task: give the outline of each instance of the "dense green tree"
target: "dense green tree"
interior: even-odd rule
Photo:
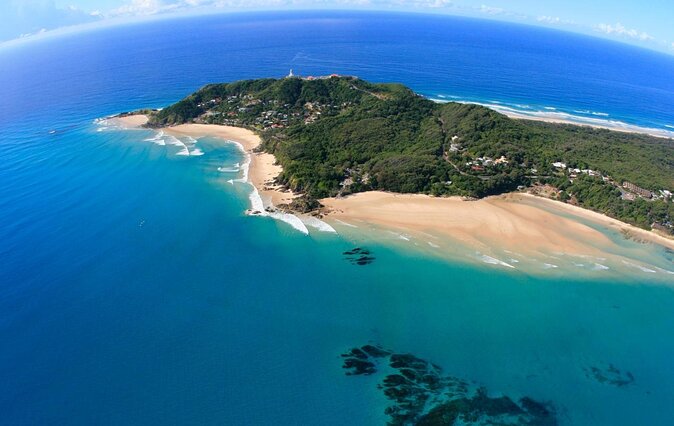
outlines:
[[[356,78],[341,77],[310,80],[297,78],[248,80],[225,84],[208,85],[179,102],[152,115],[149,125],[157,127],[194,121],[243,126],[257,130],[263,138],[262,149],[274,154],[283,168],[279,182],[305,194],[305,200],[295,204],[309,208],[319,198],[375,189],[399,192],[480,197],[507,192],[537,182],[550,184],[562,190],[561,198],[643,227],[649,227],[652,223],[671,224],[674,217],[673,203],[669,201],[623,200],[617,186],[625,180],[649,189],[674,189],[674,144],[672,140],[585,127],[511,119],[483,106],[454,103],[438,104],[417,95],[404,86],[397,84],[373,84]],[[582,175],[571,182],[567,174],[552,167],[554,161],[562,161],[572,167],[595,170],[613,178],[615,183],[606,182],[599,178]],[[477,158],[487,157],[492,161],[503,156],[508,163],[473,163]]]

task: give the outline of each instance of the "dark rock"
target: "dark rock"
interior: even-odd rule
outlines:
[[[421,382],[426,385],[431,389],[435,389],[439,388],[442,384],[440,377],[434,374],[426,374],[421,378]]]
[[[408,379],[401,375],[397,374],[392,374],[387,376],[384,380],[384,386],[390,387],[397,386],[405,385],[409,385],[411,384]]]
[[[343,369],[351,370],[346,373],[348,375],[368,375],[372,374],[376,371],[376,367],[374,363],[367,361],[362,360],[355,358],[349,358],[344,361]]]
[[[418,375],[414,370],[408,369],[399,369],[400,373],[408,379],[412,381],[417,381],[418,377]]]
[[[479,424],[556,426],[557,422],[555,413],[551,405],[538,402],[529,397],[523,397],[517,403],[507,396],[490,397],[486,389],[482,387],[470,392],[468,383],[458,378],[440,376],[441,368],[411,354],[394,354],[377,346],[366,345],[341,355],[347,358],[343,366],[352,370],[349,374],[372,374],[376,372],[375,364],[369,361],[370,357],[375,358],[388,358],[390,367],[398,371],[387,375],[378,386],[392,403],[384,412],[390,417],[389,425],[428,425]],[[608,370],[615,374],[618,370],[611,366]]]
[[[372,263],[375,259],[375,257],[369,255],[372,253],[367,249],[359,247],[354,248],[354,249],[343,252],[343,254],[347,260],[353,264],[363,266]]]
[[[373,357],[379,358],[387,356],[391,354],[391,352],[383,349],[381,347],[370,345],[366,345],[361,348],[361,349],[369,355]]]
[[[393,354],[390,359],[390,363],[391,367],[399,369],[402,368],[420,369],[425,370],[427,369],[428,363],[425,361],[410,354]]]
[[[360,349],[358,348],[354,348],[346,354],[342,354],[342,357],[354,357],[360,359],[367,359],[368,355]]]
[[[632,373],[628,371],[624,372],[624,373],[613,365],[608,363],[608,366],[604,368],[596,367],[591,367],[586,370],[586,377],[592,378],[601,383],[612,385],[618,387],[622,387],[627,386],[633,383],[635,379]]]
[[[373,257],[363,256],[354,261],[358,265],[366,265],[371,263],[376,259]]]
[[[533,416],[543,418],[551,416],[552,414],[551,410],[545,405],[547,404],[540,403],[528,397],[524,397],[520,399],[520,403],[523,409]]]

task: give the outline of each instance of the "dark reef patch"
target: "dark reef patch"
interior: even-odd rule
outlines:
[[[385,370],[386,374],[377,386],[392,403],[385,411],[389,418],[388,424],[393,425],[528,425],[552,426],[557,424],[555,412],[550,404],[538,402],[527,396],[515,400],[508,396],[490,396],[487,389],[455,377],[443,376],[441,367],[411,354],[398,354],[374,345],[366,345],[359,348],[354,348],[341,355],[344,360],[343,368],[347,370],[347,375],[371,375]]]
[[[355,265],[363,266],[372,263],[375,259],[370,250],[359,247],[354,248],[354,249],[343,252],[346,260]]]
[[[635,379],[632,373],[628,371],[621,371],[612,364],[608,364],[602,368],[594,366],[585,369],[586,375],[587,377],[595,380],[603,384],[607,384],[618,387],[622,387],[627,386],[633,383]]]

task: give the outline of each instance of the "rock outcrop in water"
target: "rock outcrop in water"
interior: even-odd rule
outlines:
[[[372,263],[375,259],[370,250],[361,247],[357,247],[351,250],[343,252],[344,257],[345,256],[346,260],[355,265],[364,266]]]
[[[609,364],[603,367],[593,366],[585,369],[587,377],[595,380],[603,384],[607,384],[618,387],[622,387],[627,386],[633,383],[635,379],[632,373],[628,371],[622,371],[612,364]]]
[[[366,345],[359,348],[354,348],[341,355],[344,360],[343,367],[348,375],[373,375],[384,369],[387,373],[378,386],[392,403],[386,410],[390,425],[532,425],[551,426],[557,424],[555,412],[549,404],[536,401],[528,396],[515,400],[508,396],[490,396],[487,389],[455,377],[443,376],[441,367],[410,354],[400,354],[372,345]]]

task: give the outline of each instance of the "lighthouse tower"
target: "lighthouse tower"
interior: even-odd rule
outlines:
[[[290,69],[288,76],[285,78],[291,78],[295,76],[293,72],[293,69]]]

